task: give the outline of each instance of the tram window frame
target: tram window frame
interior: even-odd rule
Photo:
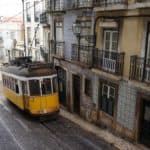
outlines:
[[[57,77],[53,77],[52,80],[53,89],[53,93],[59,92],[58,91],[58,78]],[[56,83],[53,82],[57,81],[56,82]]]
[[[16,94],[19,94],[20,91],[19,90],[18,80],[14,79],[15,81],[15,90]]]
[[[33,80],[29,80],[29,84],[30,96],[40,96],[41,95],[40,88],[40,81],[37,79]],[[31,82],[36,81],[37,83],[37,85],[34,85],[36,84]],[[31,87],[32,87],[32,88],[31,89]]]
[[[28,86],[27,81],[23,81],[21,82],[23,95],[28,95]]]
[[[44,78],[41,83],[41,91],[42,91],[42,95],[49,95],[49,94],[52,94],[52,85],[51,85],[51,78]],[[45,84],[49,80],[49,84]],[[49,87],[47,85],[49,85]],[[46,81],[46,82],[45,82]],[[45,83],[44,82],[45,82]]]

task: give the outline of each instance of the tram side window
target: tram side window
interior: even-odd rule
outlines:
[[[15,91],[18,95],[19,93],[19,87],[16,79],[15,82]]]
[[[51,84],[51,79],[43,79],[42,86],[41,84],[42,89],[42,93],[43,95],[47,94],[51,94],[52,93]]]
[[[57,77],[54,77],[52,81],[53,83],[53,91],[55,94],[58,90],[58,82]]]
[[[40,87],[39,80],[31,80],[29,81],[30,95],[33,96],[39,96],[40,94]]]

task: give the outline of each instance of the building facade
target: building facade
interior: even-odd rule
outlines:
[[[17,43],[23,41],[23,32],[22,19],[19,17],[13,18],[7,17],[3,17],[1,18],[0,29],[0,55],[1,63],[8,62],[10,58],[11,59],[14,59],[12,58],[16,57],[16,52],[15,48]],[[18,49],[18,53],[20,53],[20,55],[23,55],[23,50]]]
[[[42,2],[39,0],[28,0],[24,2],[25,18],[24,16],[25,28],[25,34],[26,42],[27,56],[32,56],[32,59],[36,61],[38,61],[43,60],[43,56],[41,54],[41,50],[40,48],[43,42],[42,37],[43,28],[40,25],[40,14],[42,10]]]
[[[49,59],[53,61],[58,73],[59,89],[60,101],[63,107],[69,111],[79,115],[85,119],[98,125],[107,128],[116,134],[126,137],[146,146],[150,146],[150,92],[150,88],[149,84],[150,80],[150,68],[149,64],[150,50],[150,0],[45,0],[45,9],[40,18],[43,27],[49,34],[47,41],[49,52]]]

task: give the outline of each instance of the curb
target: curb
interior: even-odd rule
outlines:
[[[113,145],[117,148],[121,150],[142,150],[142,149],[138,147],[140,146],[133,145],[135,144],[129,143],[129,142],[114,135],[108,131],[100,128],[84,120],[78,116],[70,113],[62,109],[60,109],[60,115],[65,118],[73,122],[78,125],[83,129],[94,134],[108,143],[112,144]]]

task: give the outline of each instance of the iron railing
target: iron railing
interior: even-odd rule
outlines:
[[[138,0],[135,2],[141,3],[150,2],[149,0]]]
[[[40,23],[43,24],[48,24],[48,21],[47,14],[48,13],[44,12],[40,14]]]
[[[130,63],[130,72],[129,76],[131,80],[135,80],[143,82],[150,83],[150,59],[147,59],[139,57],[135,55],[136,56],[131,56]]]
[[[102,6],[107,6],[105,7],[118,4],[127,4],[127,0],[95,0],[94,5],[95,6],[99,6],[97,7]]]
[[[64,11],[65,7],[64,9],[64,0],[46,0],[46,10],[52,12]]]
[[[56,41],[52,40],[51,43],[52,54],[59,57],[64,58],[64,52],[65,42],[61,41]]]
[[[66,6],[68,10],[69,9],[75,9],[84,8],[88,8],[93,7],[93,0],[74,0],[70,1],[70,2],[68,6]]]
[[[71,59],[73,61],[78,62],[85,65],[92,65],[92,54],[93,46],[88,46],[82,45],[72,44],[72,48]]]
[[[123,74],[124,60],[124,55],[125,55],[124,53],[112,52],[103,50],[95,49],[94,48],[93,55],[93,65],[94,67],[104,71],[109,72],[116,75],[121,75]]]

